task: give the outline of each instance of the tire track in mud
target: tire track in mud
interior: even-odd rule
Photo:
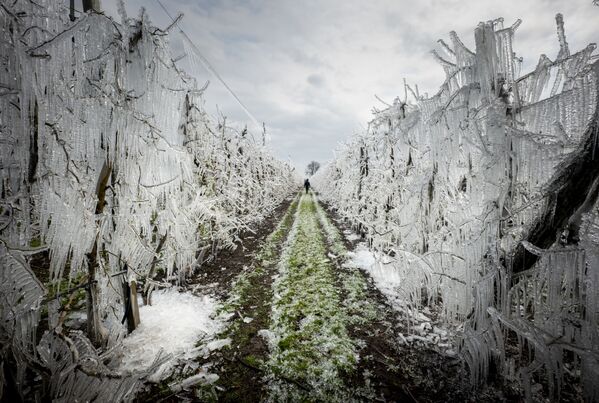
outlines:
[[[263,363],[268,356],[268,345],[260,331],[269,327],[273,277],[276,273],[276,265],[282,248],[293,222],[299,199],[297,195],[285,210],[279,210],[275,217],[281,217],[275,227],[272,216],[269,223],[272,232],[259,241],[252,236],[247,249],[238,257],[220,259],[213,269],[204,279],[204,286],[211,286],[214,281],[224,282],[219,272],[226,272],[225,280],[228,284],[219,286],[218,295],[226,295],[226,299],[219,310],[219,314],[229,318],[229,322],[224,332],[219,335],[219,339],[230,339],[229,346],[214,352],[198,362],[199,366],[213,363],[210,371],[218,374],[219,378],[215,383],[196,387],[191,393],[190,399],[199,401],[250,402],[262,401],[265,397],[263,377]]]

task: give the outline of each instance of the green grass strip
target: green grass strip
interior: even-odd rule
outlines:
[[[346,327],[348,319],[340,299],[340,291],[335,285],[336,280],[333,264],[327,256],[327,248],[316,214],[316,206],[311,196],[302,195],[296,218],[280,263],[280,276],[273,285],[275,296],[273,309],[271,330],[274,334],[268,366],[271,372],[270,401],[305,401],[341,399],[347,389],[342,380],[342,374],[351,372],[355,369],[358,358],[357,346],[349,336]]]
[[[325,234],[330,250],[336,257],[341,270],[337,272],[345,293],[343,303],[347,310],[350,324],[364,324],[377,318],[379,314],[378,310],[366,295],[367,285],[365,275],[357,268],[351,266],[348,262],[347,250],[344,245],[342,236],[338,229],[331,221],[329,217],[317,200],[316,196],[313,196],[316,212],[321,226]]]

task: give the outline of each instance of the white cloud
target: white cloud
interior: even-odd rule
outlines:
[[[403,78],[420,87],[421,92],[435,93],[443,79],[443,73],[430,56],[430,50],[436,47],[436,39],[448,37],[448,32],[454,29],[467,46],[473,47],[473,31],[478,22],[504,16],[506,26],[520,17],[524,22],[517,31],[514,48],[524,59],[525,72],[534,66],[542,52],[554,58],[558,49],[554,17],[558,11],[564,14],[567,38],[572,50],[578,50],[598,39],[596,24],[599,19],[599,9],[589,0],[504,0],[500,2],[487,0],[376,0],[367,2],[360,0],[257,1],[237,0],[162,0],[174,15],[182,11],[185,15],[182,24],[188,34],[257,118],[265,121],[272,138],[271,147],[278,156],[285,159],[289,156],[301,172],[309,160],[325,161],[330,158],[334,147],[369,121],[372,107],[378,104],[375,94],[388,101],[403,93]],[[223,87],[206,72],[199,70],[191,72],[203,80],[210,79],[212,83],[206,94],[206,107],[214,113],[216,103],[222,112],[234,119],[245,120],[243,113]],[[126,2],[128,11],[133,16],[143,4],[156,26],[168,26],[169,20],[155,1],[130,0]],[[103,7],[109,14],[116,15],[116,0],[104,0]]]

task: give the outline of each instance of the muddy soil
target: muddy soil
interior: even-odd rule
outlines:
[[[246,268],[251,267],[254,261],[255,254],[260,248],[269,234],[271,234],[282,217],[289,207],[295,195],[286,199],[275,209],[273,213],[261,222],[251,231],[245,231],[239,235],[234,249],[229,249],[221,250],[213,259],[202,266],[197,275],[188,281],[189,284],[203,288],[220,299],[226,299],[230,293],[233,280]]]

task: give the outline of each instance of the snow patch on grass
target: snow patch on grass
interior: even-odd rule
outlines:
[[[383,293],[394,308],[402,313],[406,307],[400,295],[401,279],[398,272],[384,266],[386,262],[385,257],[376,255],[363,244],[359,244],[356,248],[354,252],[347,252],[348,260],[346,263],[347,266],[360,268],[370,275],[378,289]]]
[[[209,341],[222,330],[223,324],[221,319],[214,317],[219,303],[210,296],[196,296],[189,293],[181,293],[174,289],[157,291],[153,293],[153,305],[140,307],[140,314],[141,322],[137,329],[122,341],[123,355],[120,367],[120,371],[138,371],[149,367],[160,355],[169,354],[173,357],[164,364],[152,375],[151,380],[158,381],[167,377],[178,359],[191,359],[202,353],[203,348],[196,348],[199,341]]]

